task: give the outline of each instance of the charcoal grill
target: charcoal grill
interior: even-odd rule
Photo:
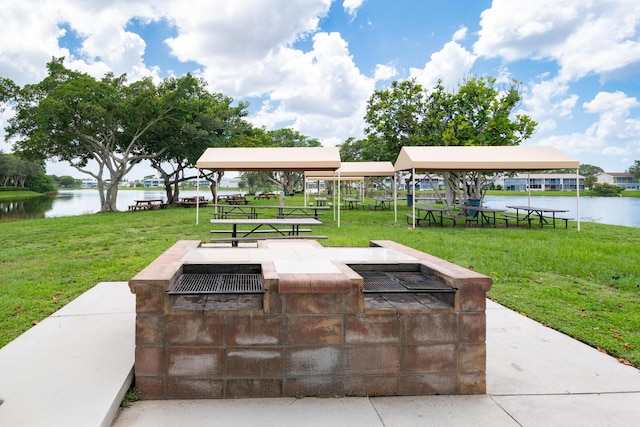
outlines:
[[[340,248],[324,247],[316,242],[287,242],[266,240],[256,247],[243,249],[200,246],[201,242],[179,241],[129,282],[136,295],[136,340],[135,365],[136,386],[143,399],[170,399],[363,396],[484,393],[486,389],[486,315],[486,294],[492,283],[490,278],[393,242],[373,241],[368,248]]]
[[[168,293],[172,295],[217,294],[255,294],[264,293],[264,284],[260,265],[249,264],[243,265],[212,264],[208,265],[185,265],[183,268],[183,273],[171,287]]]
[[[447,293],[455,293],[456,289],[449,286],[431,277],[422,270],[420,265],[416,264],[362,264],[349,266],[363,278],[364,282],[364,293],[436,293],[440,294]]]
[[[264,293],[264,288],[261,274],[248,274],[244,273],[234,274],[182,274],[168,293],[173,295],[182,294],[206,294],[223,293],[227,294],[244,293]]]

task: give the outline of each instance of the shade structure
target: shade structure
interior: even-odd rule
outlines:
[[[315,171],[309,170],[305,171],[305,181],[318,181],[322,180],[327,181],[350,181],[361,180],[365,177],[393,177],[394,215],[397,221],[396,191],[395,180],[395,170],[393,164],[388,161],[381,161],[377,162],[342,162],[339,169],[335,173],[326,171]]]
[[[335,147],[240,147],[236,148],[222,147],[220,148],[208,148],[196,162],[197,168],[202,169],[229,171],[334,171],[340,167],[340,158],[339,149]]]
[[[560,169],[576,169],[577,228],[580,229],[579,188],[579,170],[580,162],[552,146],[412,146],[410,147],[402,147],[394,166],[396,171],[411,170],[414,177],[416,171],[444,172],[461,171],[476,171],[493,172],[516,171],[530,171]],[[413,213],[415,217],[415,203]]]
[[[206,149],[196,163],[197,169],[206,169],[222,171],[322,171],[336,171],[340,166],[340,156],[338,147],[214,147]],[[196,225],[198,222],[199,204],[196,204]]]
[[[579,161],[551,146],[412,146],[402,148],[394,166],[396,171],[408,170],[441,171],[524,171],[558,169],[579,169]]]
[[[341,177],[363,177],[386,176],[394,176],[395,172],[393,164],[387,161],[383,161],[379,162],[341,162],[338,172]],[[323,172],[317,172],[309,170],[304,172],[306,176],[316,179],[323,179],[320,177],[332,177],[333,173]]]

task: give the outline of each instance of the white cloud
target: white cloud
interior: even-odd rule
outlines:
[[[364,2],[366,0],[344,0],[343,3],[343,7],[345,10],[352,18],[356,16],[358,10]]]
[[[467,33],[468,29],[465,27],[461,27],[460,29],[455,32],[452,38],[453,41],[460,41],[466,38]]]
[[[362,135],[364,110],[368,98],[375,86],[375,79],[369,78],[361,74],[353,62],[346,43],[337,33],[318,33],[313,38],[313,48],[310,52],[304,53],[298,50],[283,48],[273,59],[276,64],[268,64],[272,68],[278,68],[279,83],[269,94],[269,101],[263,103],[260,111],[252,121],[256,124],[272,128],[284,123],[303,133],[324,140],[341,134],[345,140],[348,136],[358,137]]]
[[[631,156],[640,154],[640,147],[638,143],[640,139],[640,117],[631,115],[633,111],[640,108],[640,103],[636,98],[628,96],[621,92],[600,92],[592,100],[582,104],[585,112],[598,115],[597,119],[583,131],[562,135],[555,135],[543,138],[536,141],[539,145],[552,145],[575,156],[579,155],[588,160],[582,162],[601,166],[610,171],[623,171],[628,165],[613,162],[614,156]]]
[[[633,109],[640,107],[640,103],[636,98],[630,97],[621,92],[599,92],[593,100],[584,103],[583,106],[587,113],[599,114],[599,120],[587,129],[586,134],[606,141],[611,140],[623,140],[640,138],[640,118],[629,118],[630,114]]]
[[[375,69],[374,76],[374,80],[378,81],[382,81],[389,80],[397,75],[398,73],[395,67],[391,65],[378,64]]]
[[[477,57],[465,49],[455,41],[450,41],[444,45],[441,50],[432,54],[429,60],[422,69],[410,67],[410,78],[416,78],[417,82],[421,84],[426,88],[430,88],[436,85],[438,79],[441,79],[445,88],[456,88],[464,77],[468,75]]]
[[[538,132],[547,132],[555,129],[559,118],[566,119],[570,118],[573,110],[578,100],[577,94],[569,94],[569,85],[556,79],[543,81],[532,85],[527,91],[523,93],[523,112],[539,123]]]
[[[527,58],[556,60],[560,67],[559,77],[564,80],[575,80],[591,73],[601,74],[615,71],[640,61],[640,4],[635,0],[618,0],[614,2],[607,2],[576,0],[567,0],[560,2],[553,0],[542,0],[523,2],[516,2],[509,0],[494,0],[491,8],[482,12],[480,36],[474,47],[474,53],[486,57],[501,57],[508,61],[514,61]]]

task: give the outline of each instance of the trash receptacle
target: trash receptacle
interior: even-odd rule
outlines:
[[[467,204],[469,206],[475,206],[480,207],[481,205],[481,200],[479,199],[468,199]],[[474,210],[468,210],[467,212],[467,216],[474,217],[478,216],[477,215],[478,211]]]
[[[407,205],[408,207],[412,207],[413,205],[413,194],[407,194]]]

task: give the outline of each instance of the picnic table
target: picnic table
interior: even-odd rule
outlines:
[[[245,205],[211,204],[206,207],[213,207],[216,209],[212,213],[216,219],[222,219],[232,217],[257,218],[259,213],[256,211],[255,206]]]
[[[237,194],[238,195],[235,195],[227,196],[225,200],[228,204],[234,205],[238,205],[243,204],[245,205],[249,203],[249,201],[245,196]]]
[[[317,206],[323,206],[326,204],[327,200],[327,198],[325,197],[315,197],[315,201]]]
[[[180,198],[177,204],[180,206],[184,207],[188,207],[195,206],[199,204],[205,204],[206,200],[204,196],[196,196],[192,197],[186,197]]]
[[[569,218],[560,218],[556,217],[556,213],[563,213],[569,211],[565,209],[561,209],[537,207],[527,206],[524,205],[520,206],[505,206],[508,208],[516,210],[516,214],[517,222],[526,221],[530,223],[533,217],[538,217],[541,229],[545,225],[552,224],[554,229],[556,226],[556,219],[565,221],[565,227],[568,227],[568,222]],[[521,218],[519,215],[520,210],[526,212],[525,216]],[[551,224],[547,219],[546,214],[551,214]]]
[[[274,233],[281,236],[299,236],[301,232],[306,232],[311,230],[299,228],[303,226],[322,225],[322,222],[314,218],[275,218],[259,219],[255,218],[251,219],[211,219],[210,223],[216,225],[231,225],[232,230],[212,230],[212,232],[221,233],[230,233],[232,238],[214,239],[210,241],[231,241],[232,246],[238,246],[239,241],[258,233]],[[238,231],[238,226],[248,226],[249,228]]]
[[[346,197],[348,198],[343,198],[342,200],[346,209],[357,209],[358,198],[350,198]]]
[[[415,210],[424,212],[424,217],[416,216],[415,217],[411,214],[406,214],[408,223],[413,223],[413,220],[415,220],[417,225],[419,225],[420,221],[427,221],[430,226],[432,222],[435,223],[439,223],[441,227],[443,224],[443,216],[445,209],[443,208],[427,206],[415,206]],[[435,215],[436,213],[440,214],[438,220]],[[408,221],[411,220],[411,222]]]
[[[260,193],[254,196],[254,200],[257,199],[266,199],[268,200],[274,198],[272,199],[276,199],[278,196],[277,194],[268,192],[270,193]]]
[[[281,205],[277,206],[256,206],[255,208],[260,210],[267,209],[277,209],[277,214],[275,215],[279,218],[294,217],[311,217],[317,219],[320,215],[322,211],[326,211],[330,209],[328,206],[292,206]]]
[[[128,208],[129,211],[148,210],[163,209],[167,207],[167,204],[161,199],[146,199],[144,200],[135,200],[135,205],[129,205]]]
[[[464,205],[460,208],[466,212],[469,218],[468,211],[477,211],[476,218],[479,219],[480,226],[483,226],[485,224],[492,224],[495,228],[496,222],[496,214],[499,213],[504,212],[504,209],[497,209],[488,207],[476,206]]]
[[[375,205],[373,206],[376,211],[378,208],[383,209],[391,209],[391,203],[394,199],[387,197],[374,197]]]

